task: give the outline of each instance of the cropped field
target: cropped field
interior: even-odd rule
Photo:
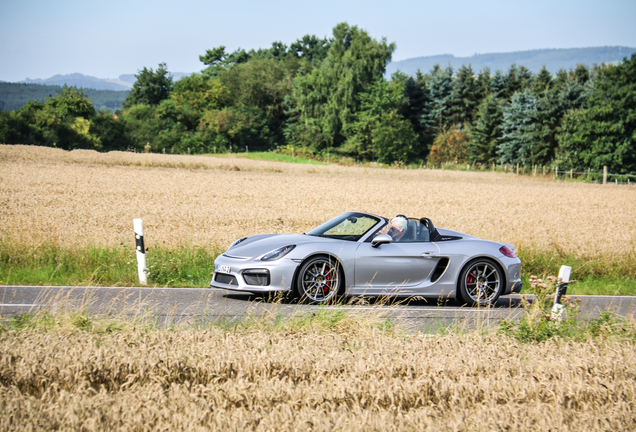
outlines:
[[[199,248],[222,250],[238,237],[260,233],[282,233],[303,232],[346,210],[362,210],[386,216],[398,214],[430,217],[436,225],[469,233],[487,239],[516,244],[527,268],[536,269],[575,262],[574,277],[578,274],[635,278],[636,255],[636,186],[571,183],[536,177],[501,173],[349,167],[334,165],[307,165],[260,161],[241,158],[160,155],[116,152],[105,154],[82,150],[67,152],[53,148],[3,145],[0,149],[0,240],[5,247],[17,248],[30,257],[37,257],[38,247],[53,246],[69,250],[83,250],[88,247],[129,247],[132,241],[132,218],[143,218],[147,245],[151,249]]]
[[[254,325],[241,328],[177,328],[159,331],[113,323],[92,322],[90,317],[77,315],[64,322],[60,317],[48,317],[49,322],[31,327],[23,320],[22,328],[0,331],[0,430],[224,430],[405,431],[576,430],[633,430],[636,426],[636,353],[632,341],[611,337],[592,338],[582,342],[555,339],[531,346],[493,333],[426,337],[407,337],[343,315],[329,323],[329,317],[310,318],[294,331],[289,324],[275,330]]]
[[[547,250],[557,249],[591,255],[633,253],[636,247],[636,187],[557,182],[517,176],[511,174],[429,170],[397,170],[334,166],[310,166],[225,158],[153,155],[114,152],[106,154],[83,150],[68,152],[44,147],[0,146],[0,236],[36,245],[47,240],[70,246],[91,244],[112,245],[130,241],[133,217],[143,218],[149,243],[172,245],[188,242],[194,245],[228,244],[239,236],[268,232],[302,232],[344,211],[361,210],[387,216],[398,214],[429,217],[439,226],[466,232],[488,239],[509,241],[518,246]]]

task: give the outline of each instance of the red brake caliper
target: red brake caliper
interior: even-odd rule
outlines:
[[[326,278],[327,282],[326,282],[324,287],[323,288],[323,293],[325,294],[329,291],[330,287],[330,275],[327,275]]]

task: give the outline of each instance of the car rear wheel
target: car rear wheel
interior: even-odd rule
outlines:
[[[316,256],[308,260],[303,263],[298,274],[296,288],[301,301],[308,301],[314,303],[324,303],[336,298],[343,282],[340,266],[337,260],[328,256]]]
[[[504,280],[503,273],[499,265],[492,260],[487,258],[481,258],[471,262],[461,271],[459,286],[459,291],[463,301],[472,306],[486,306],[494,304],[500,295],[504,284]]]

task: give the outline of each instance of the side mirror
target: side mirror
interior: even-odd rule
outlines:
[[[392,238],[390,235],[386,234],[382,234],[378,235],[372,240],[371,245],[374,248],[376,248],[383,244],[388,244],[392,243]]]

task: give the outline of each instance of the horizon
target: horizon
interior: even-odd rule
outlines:
[[[448,53],[437,54],[407,58],[400,60],[392,60],[388,63],[394,63],[405,62],[424,58],[445,57],[449,56],[458,59],[468,59],[484,55],[500,55],[516,53],[539,51],[573,50],[580,49],[611,48],[625,48],[636,51],[636,47],[620,46],[606,46],[561,48],[540,48],[524,50],[504,52],[491,52],[477,53],[467,56],[459,56]],[[19,83],[27,83],[40,84],[36,82],[27,82],[30,81],[45,81],[57,77],[66,77],[74,75],[80,75],[87,78],[94,78],[98,80],[119,81],[122,76],[129,75],[135,75],[140,71],[122,73],[115,77],[100,77],[86,74],[80,71],[63,74],[61,73],[56,73],[48,77],[43,78],[39,77],[35,78],[27,77],[18,81],[5,81],[0,79],[0,82]],[[172,75],[176,74],[185,76],[194,73],[200,73],[201,69],[197,71],[168,71]],[[156,68],[151,66],[153,70]]]
[[[371,37],[397,43],[393,62],[449,54],[459,58],[489,53],[613,46],[636,47],[636,29],[632,21],[636,13],[636,2],[628,0],[590,0],[584,3],[577,0],[537,0],[531,3],[513,3],[503,0],[487,0],[477,3],[466,0],[454,0],[442,4],[432,1],[397,0],[389,5],[379,0],[326,0],[320,4],[290,0],[263,2],[252,0],[237,0],[231,3],[215,1],[189,0],[178,2],[167,0],[112,1],[107,4],[70,0],[51,2],[39,0],[7,1],[0,16],[0,80],[12,82],[78,73],[103,79],[115,79],[121,75],[134,74],[145,67],[154,67],[165,62],[169,70],[187,73],[197,72],[204,68],[198,57],[209,49],[224,45],[230,52],[240,48],[247,50],[271,47],[271,42],[280,41],[288,45],[307,34],[331,38],[333,27],[342,21],[366,30]]]

